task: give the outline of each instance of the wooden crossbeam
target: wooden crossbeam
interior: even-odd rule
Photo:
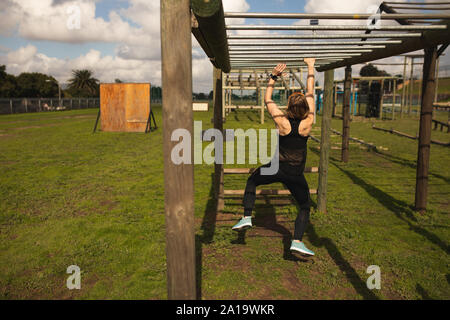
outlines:
[[[234,105],[225,105],[224,108],[227,109],[251,109],[259,110],[264,107],[261,106],[253,105],[244,105],[240,106]],[[278,106],[279,109],[287,109],[287,106]]]
[[[437,130],[437,128],[440,124],[440,131],[443,131],[443,127],[447,127],[447,132],[448,134],[450,130],[450,126],[449,123],[445,123],[441,121],[433,119],[432,120],[432,121],[434,125],[434,130]]]
[[[277,189],[259,189],[261,190],[256,190],[256,195],[290,195],[290,191],[289,190]],[[227,196],[239,195],[243,195],[245,194],[245,190],[224,190],[224,195]],[[310,194],[317,194],[317,190],[315,189],[310,189]]]
[[[254,172],[256,168],[225,168],[224,170],[224,174],[249,174]],[[317,173],[318,171],[318,167],[307,167],[304,169],[304,173]]]

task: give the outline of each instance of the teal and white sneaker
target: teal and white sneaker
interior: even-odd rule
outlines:
[[[307,248],[306,247],[303,242],[300,242],[292,241],[290,249],[291,251],[295,251],[304,254],[314,256],[314,252],[310,250]]]
[[[237,231],[249,228],[253,227],[252,226],[251,216],[247,216],[249,217],[244,217],[236,224],[232,227],[232,230],[236,230]]]

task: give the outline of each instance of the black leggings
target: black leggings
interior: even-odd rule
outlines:
[[[255,201],[256,195],[256,186],[263,185],[279,182],[283,183],[289,190],[291,194],[299,204],[300,210],[296,219],[295,223],[294,240],[301,240],[310,217],[310,195],[308,185],[301,168],[294,174],[292,174],[292,166],[288,169],[281,161],[277,174],[271,175],[261,175],[261,167],[260,167],[251,174],[247,181],[243,202],[245,216],[251,216]],[[270,166],[270,163],[263,166],[262,167],[266,167]]]

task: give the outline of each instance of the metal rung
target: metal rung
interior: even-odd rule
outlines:
[[[224,174],[249,174],[253,172],[254,172],[255,168],[225,168],[224,170]],[[304,169],[304,173],[317,173],[318,171],[318,167],[307,167]]]
[[[256,195],[290,195],[290,191],[289,190],[271,189],[259,189],[261,190],[256,190]],[[245,194],[245,190],[224,190],[224,194],[225,196],[230,195],[243,195]],[[317,194],[317,189],[310,189],[310,194]]]

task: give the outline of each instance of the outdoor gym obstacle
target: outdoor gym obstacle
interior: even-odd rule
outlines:
[[[436,60],[450,39],[450,16],[444,7],[437,13],[398,12],[387,3],[380,4],[380,13],[375,19],[372,14],[298,13],[224,13],[221,0],[163,0],[161,4],[161,32],[163,92],[164,152],[167,273],[168,299],[196,299],[196,289],[194,218],[194,183],[193,164],[176,165],[171,160],[170,153],[176,142],[170,140],[173,130],[183,128],[192,134],[193,129],[192,106],[192,62],[191,31],[214,66],[214,128],[223,131],[223,73],[229,73],[231,69],[247,69],[270,68],[277,62],[286,62],[289,69],[304,67],[303,57],[317,57],[317,71],[325,73],[322,123],[321,128],[318,197],[318,211],[326,212],[326,193],[330,130],[333,93],[334,69],[345,67],[342,151],[342,161],[347,162],[350,124],[351,65],[362,63],[424,49],[423,76],[416,184],[415,209],[422,210],[426,209],[431,127],[431,116],[435,91],[435,78]],[[327,34],[283,35],[277,34],[236,36],[226,32],[234,27],[226,25],[225,18],[268,19],[311,19],[346,20],[345,24],[330,26],[297,26],[305,31],[320,30]],[[221,164],[215,163],[214,188],[219,209],[223,200],[219,196],[223,191],[223,168]],[[399,23],[380,30],[371,26],[351,25],[350,21],[372,19],[374,26],[379,17],[380,21],[389,20]],[[286,30],[285,26],[262,25],[249,27],[249,31],[261,29],[268,30]],[[341,46],[340,52],[317,54],[316,50],[324,50],[330,46]],[[268,54],[243,53],[236,54],[236,49],[253,48]],[[370,52],[352,52],[355,45]],[[305,52],[288,54],[294,48]],[[311,39],[308,41],[296,41],[300,39]],[[355,34],[355,29],[363,32]]]
[[[156,129],[156,123],[150,105],[150,83],[102,83],[100,86],[100,107],[94,129],[95,133],[100,118],[101,121],[101,130],[113,132],[147,132],[152,129],[151,122],[152,119]]]

